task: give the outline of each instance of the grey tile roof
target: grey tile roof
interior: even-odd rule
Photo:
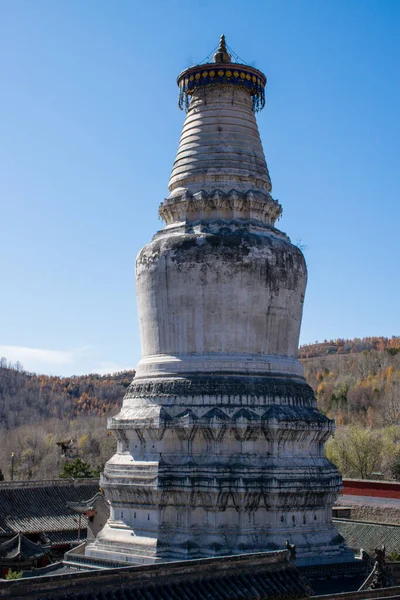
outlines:
[[[309,591],[295,569],[289,569],[284,571],[241,574],[234,576],[208,578],[189,581],[176,582],[139,586],[125,586],[123,580],[115,585],[115,589],[107,589],[96,591],[81,590],[76,581],[71,587],[71,593],[59,595],[55,592],[50,595],[43,594],[40,600],[48,600],[55,598],[59,600],[109,600],[237,600],[258,600],[263,597],[272,600],[291,600],[309,598]]]
[[[49,540],[50,543],[53,548],[57,546],[63,546],[69,544],[76,544],[81,541],[86,540],[87,536],[87,528],[81,528],[80,539],[78,539],[78,534],[77,530],[57,531],[47,533],[46,536]]]
[[[110,600],[148,600],[152,599],[163,600],[204,600],[208,599],[229,600],[240,598],[244,600],[250,600],[262,598],[275,599],[282,599],[286,598],[295,599],[301,599],[307,596],[305,589],[298,576],[291,571],[284,572],[251,574],[201,580],[149,586],[144,588],[127,588],[112,590],[105,595],[101,592],[95,595],[90,593],[80,596],[80,600],[102,600],[106,598]],[[72,595],[62,596],[62,600],[72,600]]]
[[[69,481],[34,482],[0,483],[0,536],[11,535],[19,532],[32,533],[77,530],[76,516],[67,506],[67,502],[72,501],[79,502],[93,497],[99,489],[97,480],[85,480],[85,483],[76,483]],[[86,529],[87,523],[86,517],[82,516],[82,527]]]
[[[17,580],[13,582],[4,582],[0,588],[0,597],[4,596],[8,599],[24,600],[28,597],[32,600],[234,600],[296,600],[310,598],[311,591],[289,559],[288,551],[272,552],[183,561],[172,563],[159,563],[129,567],[76,572],[77,573],[48,574],[43,577]]]
[[[386,553],[389,554],[394,551],[400,552],[400,526],[348,520],[334,519],[333,521],[335,526],[339,532],[344,538],[347,545],[354,550],[358,550],[362,548],[370,553],[379,545],[384,544],[386,548]]]

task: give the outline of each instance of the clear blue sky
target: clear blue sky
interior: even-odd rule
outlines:
[[[136,254],[161,225],[156,212],[166,191],[184,117],[177,105],[176,75],[183,69],[202,60],[215,47],[222,32],[230,46],[248,62],[267,73],[267,106],[257,117],[273,185],[273,194],[282,204],[285,212],[278,226],[304,245],[309,274],[301,339],[303,343],[327,338],[400,334],[399,154],[400,136],[400,2],[396,0],[199,0],[138,2],[134,0],[0,0],[0,279],[0,353],[34,371],[65,375],[133,368],[140,357],[133,269]]]

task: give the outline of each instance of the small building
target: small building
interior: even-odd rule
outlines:
[[[50,545],[44,545],[40,543],[36,543],[31,541],[21,533],[19,533],[7,541],[0,544],[0,577],[5,577],[11,568],[12,571],[21,571],[46,566],[49,562],[49,557],[51,550]]]
[[[102,493],[98,492],[93,497],[88,500],[82,500],[67,503],[68,507],[75,513],[78,515],[78,525],[81,521],[82,516],[87,517],[87,533],[86,538],[88,542],[93,541],[100,530],[104,527],[110,514],[110,508]]]
[[[67,550],[78,544],[80,540],[86,539],[88,523],[88,518],[83,514],[80,520],[68,506],[68,502],[78,502],[83,499],[92,498],[99,490],[98,479],[82,479],[80,480],[59,480],[4,482],[0,482],[0,546],[6,551],[17,546],[17,540],[24,552],[33,552],[32,556],[42,548],[50,548],[49,556],[51,560],[56,560],[62,557]],[[0,556],[0,568],[5,564]]]

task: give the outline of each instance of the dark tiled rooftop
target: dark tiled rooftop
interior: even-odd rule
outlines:
[[[59,546],[63,546],[69,544],[77,544],[87,538],[87,528],[81,528],[80,539],[78,539],[78,534],[77,529],[73,530],[48,532],[46,535],[52,547]]]
[[[310,590],[293,565],[288,560],[288,551],[273,552],[239,556],[155,564],[124,568],[49,576],[19,580],[15,582],[4,582],[0,590],[0,597],[37,600],[204,600],[292,600],[309,598]]]
[[[77,530],[77,518],[67,506],[67,502],[72,501],[78,502],[92,497],[98,492],[99,486],[97,480],[86,480],[79,482],[57,480],[45,482],[30,482],[0,483],[0,536],[10,535],[17,532],[32,533]],[[87,528],[87,518],[82,516],[82,527]]]
[[[142,588],[126,587],[105,592],[79,594],[79,600],[212,600],[230,600],[240,598],[244,600],[251,600],[261,598],[276,599],[280,598],[301,599],[306,597],[304,586],[296,575],[291,571],[285,572],[242,575],[182,582],[147,586]],[[76,597],[73,593],[61,596],[58,600],[72,600]]]
[[[334,519],[334,525],[339,532],[344,538],[347,545],[354,550],[358,550],[362,548],[371,554],[377,546],[384,544],[386,548],[386,554],[389,555],[394,551],[400,552],[400,526],[348,520]]]

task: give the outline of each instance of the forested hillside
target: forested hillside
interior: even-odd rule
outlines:
[[[0,433],[2,441],[0,448],[0,478],[11,479],[11,454],[14,453],[14,480],[22,479],[57,478],[67,464],[79,457],[90,464],[94,475],[115,451],[116,444],[114,436],[106,433],[106,416],[116,412],[121,405],[123,396],[134,375],[134,370],[103,376],[94,374],[85,376],[64,378],[26,373],[20,364],[13,365],[1,358],[0,363]]]
[[[95,469],[99,469],[115,450],[115,436],[106,433],[106,415],[117,411],[122,402],[122,398],[134,375],[134,370],[105,376],[93,375],[63,378],[27,373],[19,364],[13,365],[1,358],[0,363],[0,431],[2,438],[0,449],[0,468],[7,480],[10,476],[10,456],[14,452],[14,479],[57,477],[65,465],[78,457],[88,462]],[[329,417],[336,419],[337,432],[327,445],[328,456],[337,464],[345,476],[370,477],[372,472],[381,471],[385,477],[400,478],[400,337],[373,337],[353,340],[332,340],[301,347],[299,352],[307,380],[315,392],[320,410]]]
[[[400,424],[400,348],[388,347],[381,351],[375,350],[364,350],[360,353],[354,354],[330,354],[302,360],[307,380],[316,393],[319,409],[329,416],[336,418],[337,425],[357,424],[373,427]]]
[[[368,351],[375,350],[381,352],[385,350],[394,354],[400,351],[400,336],[392,336],[391,338],[383,337],[371,337],[348,339],[339,338],[335,340],[326,340],[312,344],[302,345],[299,349],[299,359],[319,357],[338,354],[360,353],[364,351]]]
[[[362,340],[339,340],[335,342],[305,346],[301,349],[302,355],[313,356],[302,360],[307,380],[314,390],[317,398],[319,409],[328,416],[335,419],[337,428],[335,436],[327,443],[327,455],[339,468],[343,476],[364,478],[379,477],[400,479],[400,338],[366,338]],[[361,352],[355,352],[359,348],[363,348]]]
[[[82,376],[63,378],[54,376],[38,375],[25,372],[19,364],[14,365],[8,362],[4,358],[0,360],[0,427],[8,429],[27,423],[32,423],[46,419],[52,418],[72,420],[82,415],[89,416],[101,416],[119,407],[126,389],[133,379],[134,371],[128,371],[104,376],[93,374]]]

